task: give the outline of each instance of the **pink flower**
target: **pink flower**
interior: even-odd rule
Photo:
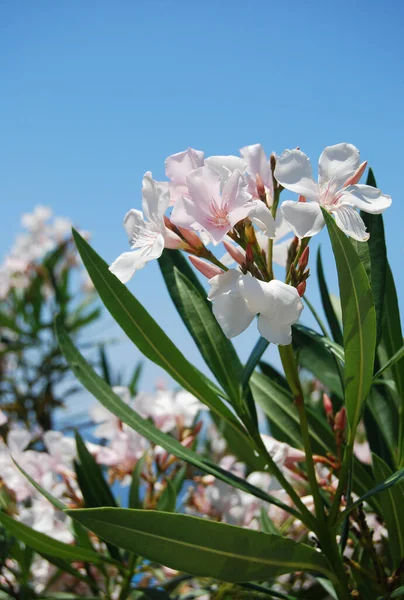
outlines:
[[[285,150],[278,159],[275,170],[275,177],[283,187],[306,198],[312,202],[302,202],[284,201],[281,206],[282,214],[291,227],[296,236],[300,238],[313,236],[323,228],[324,221],[320,206],[334,215],[337,226],[350,237],[359,241],[365,241],[370,237],[356,208],[372,214],[380,214],[391,205],[391,197],[383,194],[379,189],[357,183],[363,173],[366,163],[360,164],[359,150],[349,143],[341,143],[325,148],[319,159],[319,171],[318,184],[313,180],[310,159],[300,150]]]
[[[187,177],[191,172],[191,171],[204,165],[204,152],[189,148],[185,151],[177,153],[168,157],[165,162],[165,171],[167,176],[170,180],[168,187],[170,195],[170,203],[171,205],[175,204],[176,200],[182,196],[188,194]]]
[[[249,184],[249,190],[253,197],[260,198],[257,188],[257,175],[259,180],[263,184],[267,198],[267,204],[271,207],[273,199],[273,180],[271,166],[261,144],[254,144],[241,148],[240,153],[246,163],[246,167]]]
[[[252,201],[251,195],[247,191],[247,184],[240,171],[236,169],[224,183],[218,171],[207,165],[191,172],[187,178],[189,195],[183,196],[177,200],[172,213],[171,219],[174,224],[178,226],[206,232],[215,245],[219,244],[230,230],[241,220],[250,217],[266,230],[268,236],[272,237],[275,233],[275,224],[269,209],[260,201]]]

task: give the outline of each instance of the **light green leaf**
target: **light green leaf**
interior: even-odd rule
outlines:
[[[163,368],[170,375],[185,389],[234,426],[238,428],[238,423],[228,408],[219,399],[212,386],[208,385],[204,376],[190,363],[186,359],[175,345],[144,308],[122,283],[110,272],[107,264],[74,229],[73,234],[79,252],[84,264],[103,303],[128,337],[139,349],[145,356]]]
[[[377,372],[374,376],[374,379],[377,379],[385,370],[390,368],[403,358],[404,358],[404,344]]]
[[[185,515],[146,510],[138,510],[105,508],[67,511],[70,517],[78,520],[96,534],[125,549],[178,570],[198,576],[209,577],[224,581],[239,582],[275,577],[285,573],[300,571],[313,571],[322,573],[329,578],[336,580],[324,557],[313,548],[276,535],[269,535],[251,530]]]
[[[222,469],[215,464],[200,456],[190,449],[185,447],[173,437],[160,431],[149,420],[144,419],[124,402],[92,368],[76,348],[64,330],[63,325],[56,319],[56,333],[61,350],[76,376],[92,395],[123,422],[143,436],[154,443],[161,446],[179,458],[215,476],[230,485],[276,505],[292,514],[299,514],[282,502],[229,472]]]
[[[372,382],[374,364],[376,337],[376,315],[369,281],[364,268],[358,256],[347,237],[336,225],[333,218],[326,210],[322,209],[323,214],[330,236],[337,268],[342,310],[344,348],[345,354],[344,380],[345,384],[345,401],[352,439],[362,414],[363,406],[370,389]]]

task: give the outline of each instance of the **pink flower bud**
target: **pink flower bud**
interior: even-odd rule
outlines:
[[[196,249],[201,247],[204,245],[203,244],[200,238],[197,234],[197,233],[191,230],[185,229],[181,227],[177,227],[182,235],[189,244],[191,247]]]
[[[195,268],[199,270],[203,275],[209,279],[213,278],[214,276],[219,275],[224,273],[224,271],[218,267],[198,257],[194,256],[189,256],[188,258]]]
[[[304,282],[299,283],[296,288],[299,295],[301,297],[305,294],[306,290],[306,281],[302,281]]]
[[[301,256],[299,259],[299,264],[301,271],[304,271],[307,266],[309,258],[309,247],[306,247]]]
[[[247,244],[246,251],[246,262],[248,263],[252,263],[254,260],[253,252],[251,244]]]
[[[304,196],[300,195],[299,194],[298,202],[304,203],[306,202],[306,198]]]
[[[235,246],[229,241],[225,239],[224,238],[223,243],[223,244],[225,248],[232,258],[239,264],[244,264],[245,260],[245,253],[239,246]]]
[[[333,407],[332,402],[329,396],[325,393],[323,395],[323,402],[324,410],[327,416],[328,417],[334,416],[333,415]]]
[[[358,168],[352,177],[351,177],[344,183],[343,187],[346,187],[350,185],[354,185],[358,183],[362,176],[367,166],[367,161],[364,161]]]
[[[340,432],[344,432],[346,425],[346,410],[344,406],[337,414],[335,418],[335,430]]]
[[[265,198],[266,195],[265,188],[264,184],[260,175],[258,173],[256,176],[256,183],[258,196],[261,198]]]

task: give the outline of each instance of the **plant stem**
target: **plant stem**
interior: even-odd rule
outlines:
[[[132,553],[131,553],[128,564],[128,572],[123,583],[119,596],[119,600],[125,600],[129,595],[131,591],[131,583],[138,556]]]
[[[286,378],[295,398],[295,403],[299,413],[300,425],[303,441],[306,458],[308,477],[312,495],[314,500],[316,515],[319,520],[325,520],[324,507],[317,480],[316,475],[313,458],[313,454],[306,412],[304,402],[303,392],[293,351],[293,347],[290,343],[288,346],[279,346],[279,352]]]
[[[347,478],[349,473],[349,468],[352,462],[353,451],[354,441],[354,436],[353,439],[350,439],[346,449],[341,470],[339,476],[339,480],[338,485],[328,519],[329,523],[332,525],[334,524],[338,516],[341,498],[345,487]]]

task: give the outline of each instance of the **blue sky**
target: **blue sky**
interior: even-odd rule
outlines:
[[[268,152],[300,146],[315,163],[324,146],[347,140],[358,147],[374,169],[379,187],[393,196],[393,205],[385,216],[390,258],[396,276],[402,273],[403,249],[402,163],[404,75],[403,2],[380,3],[375,0],[341,1],[290,0],[286,2],[226,0],[131,0],[86,2],[48,1],[0,1],[0,121],[1,125],[0,168],[1,227],[0,256],[4,255],[18,230],[20,214],[39,203],[51,206],[58,215],[70,217],[78,225],[93,232],[93,246],[109,262],[128,247],[121,220],[128,209],[140,206],[141,177],[149,169],[157,179],[164,178],[164,158],[189,146],[204,150],[206,154],[234,154],[245,144],[261,142]],[[189,357],[203,365],[169,301],[156,264],[148,266],[128,284],[134,293]],[[114,351],[114,364],[127,366],[139,357],[136,349],[124,344]],[[253,328],[236,343],[244,359],[255,340],[256,333]],[[326,253],[327,270],[333,270],[325,231],[319,236]],[[153,366],[146,371],[149,386],[159,372]],[[314,276],[309,285],[309,297],[318,298]],[[398,286],[402,296],[404,288],[403,280]]]

